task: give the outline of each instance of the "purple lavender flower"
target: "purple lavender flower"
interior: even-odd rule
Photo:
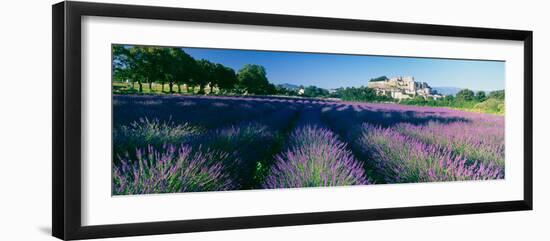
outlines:
[[[486,164],[475,161],[472,163],[466,163],[466,159],[459,155],[454,155],[452,151],[440,146],[423,143],[411,137],[403,135],[396,131],[390,128],[383,128],[364,123],[361,137],[357,140],[357,145],[362,148],[379,173],[383,176],[386,182],[391,183],[423,182],[436,181],[473,180],[500,179],[504,177],[504,172],[498,167],[493,164]]]
[[[276,156],[276,162],[272,168],[263,186],[265,188],[285,188],[308,187],[333,186],[369,184],[362,167],[354,158],[352,154],[346,148],[346,144],[337,140],[335,135],[327,129],[310,126],[305,126],[294,131],[290,137],[289,144],[290,148],[286,151]]]
[[[139,121],[135,121],[127,125],[123,125],[113,130],[113,144],[114,156],[119,155],[127,156],[128,152],[132,152],[138,148],[143,148],[149,145],[158,148],[166,144],[179,145],[186,142],[196,136],[201,134],[203,130],[197,126],[193,126],[187,123],[181,124],[176,124],[170,121],[162,122],[157,119],[150,120],[147,118],[140,118]],[[132,155],[131,158],[136,157]]]
[[[487,165],[491,164],[500,167],[504,172],[504,126],[497,122],[484,122],[480,121],[470,122],[466,122],[462,121],[450,123],[441,123],[432,121],[424,125],[414,125],[406,123],[402,123],[396,126],[395,130],[402,134],[416,138],[423,142],[430,144],[439,145],[453,151],[455,153],[461,155],[470,161],[477,161],[485,163]]]
[[[212,161],[226,158],[227,154],[220,152],[215,152],[207,150],[197,151],[193,151],[189,146],[182,146],[178,148],[172,145],[167,145],[160,151],[155,150],[152,146],[149,146],[146,151],[137,150],[137,160],[133,160],[121,159],[119,164],[113,166],[113,174],[112,191],[113,195],[160,193],[215,191],[230,190],[234,188],[235,184],[224,171],[224,166],[219,162]]]

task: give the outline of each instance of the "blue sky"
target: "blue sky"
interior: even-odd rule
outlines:
[[[458,60],[446,59],[373,56],[362,56],[352,55],[262,51],[191,48],[182,48],[186,52],[197,59],[204,59],[230,67],[237,71],[245,64],[258,64],[264,66],[267,72],[269,81],[275,84],[289,83],[303,86],[313,85],[327,89],[341,87],[346,87],[366,85],[369,79],[384,75],[388,77],[401,76],[414,76],[416,81],[426,82],[433,87],[455,87],[486,91],[504,89],[504,73],[505,63],[498,61]]]

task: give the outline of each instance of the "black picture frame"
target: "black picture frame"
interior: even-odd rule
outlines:
[[[53,117],[53,156],[52,232],[55,237],[62,239],[80,239],[191,232],[314,224],[389,219],[511,211],[532,210],[533,197],[532,186],[532,146],[533,100],[532,96],[533,60],[533,31],[497,29],[361,20],[223,11],[97,3],[83,2],[61,2],[52,6],[53,37],[52,41]],[[82,16],[95,16],[201,22],[322,29],[436,36],[465,37],[472,38],[523,41],[524,45],[524,185],[523,199],[498,202],[493,202],[361,210],[348,210],[325,212],[204,219],[90,226],[81,225],[81,105],[81,20]]]

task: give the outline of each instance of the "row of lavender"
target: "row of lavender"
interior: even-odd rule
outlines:
[[[363,185],[370,184],[362,166],[355,158],[345,143],[339,140],[338,136],[328,129],[324,127],[320,117],[320,110],[317,105],[314,104],[305,106],[300,113],[300,117],[295,125],[294,129],[287,139],[285,150],[275,156],[276,163],[271,168],[269,175],[263,185],[264,188],[288,188],[311,187],[355,185]]]

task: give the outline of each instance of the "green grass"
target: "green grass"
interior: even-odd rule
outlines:
[[[493,114],[504,115],[505,111],[504,104],[504,99],[489,98],[481,102],[474,100],[450,100],[407,100],[401,101],[398,103],[409,105],[424,106],[439,107],[443,107],[453,109],[473,112]]]
[[[169,89],[169,85],[164,83],[164,92],[161,84],[153,83],[151,88],[149,88],[149,84],[142,84],[142,92],[139,92],[139,86],[137,83],[131,84],[133,83],[113,82],[112,85],[112,92],[115,94],[170,94]],[[197,94],[199,90],[199,86],[195,86],[194,91],[192,87],[187,88],[183,87],[180,94]],[[179,86],[173,85],[173,92],[178,94]],[[206,86],[204,90],[206,94],[210,94],[210,88]],[[214,88],[213,92],[218,92],[218,88]]]
[[[505,112],[505,105],[504,100],[492,98],[488,99],[475,105],[473,109],[475,110],[479,110],[480,112],[496,114],[501,114],[502,116]]]
[[[490,98],[482,102],[469,102],[463,105],[461,105],[441,106],[444,107],[460,110],[472,112],[492,114],[500,115],[504,115],[505,113],[505,106],[504,101],[505,100],[501,99]]]

